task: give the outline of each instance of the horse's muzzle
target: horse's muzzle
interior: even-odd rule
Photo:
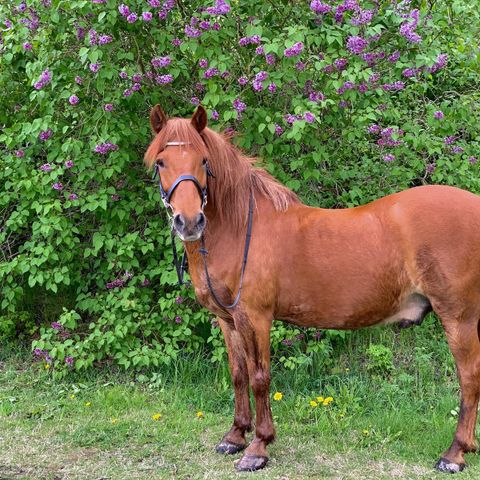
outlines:
[[[186,241],[194,241],[198,240],[201,236],[205,228],[206,224],[206,218],[202,211],[193,218],[188,218],[181,214],[176,214],[173,219],[173,224],[175,229],[181,240]]]

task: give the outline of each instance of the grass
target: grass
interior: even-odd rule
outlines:
[[[253,474],[235,473],[232,462],[240,456],[226,457],[214,453],[214,446],[230,426],[233,414],[233,395],[226,366],[213,366],[199,354],[183,358],[160,372],[148,372],[138,376],[103,370],[55,381],[42,366],[4,349],[0,354],[0,479],[149,479],[239,479],[247,477],[258,479],[303,479],[314,478],[337,479],[444,479],[446,474],[437,474],[431,467],[451,442],[457,420],[458,386],[445,345],[425,334],[372,332],[347,341],[326,371],[319,372],[314,365],[287,372],[274,365],[271,392],[280,391],[284,397],[272,404],[278,439],[270,448],[271,460],[266,470]],[[373,342],[390,345],[395,353],[395,369],[389,373],[382,371],[381,359],[365,358],[356,353]],[[467,455],[469,468],[459,476],[462,480],[480,477],[480,463],[476,455]],[[331,405],[312,408],[308,402],[319,395],[335,397]],[[434,357],[427,351],[425,342],[437,341]],[[156,422],[151,416],[162,413]],[[197,418],[197,411],[203,412],[203,418]]]

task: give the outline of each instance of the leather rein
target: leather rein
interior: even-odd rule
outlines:
[[[252,231],[254,202],[252,189],[250,192],[246,237],[238,291],[232,303],[228,305],[224,304],[219,298],[212,285],[212,281],[208,270],[206,256],[207,258],[208,252],[205,247],[205,241],[203,232],[200,238],[200,245],[199,252],[202,256],[207,284],[209,290],[216,304],[221,308],[225,310],[235,308],[240,301],[241,293],[243,287],[244,275],[247,263]],[[182,181],[192,181],[198,189],[202,202],[202,211],[207,203],[208,183],[203,188],[197,178],[192,175],[181,175],[175,180],[167,192],[163,187],[161,179],[159,165],[155,163],[155,170],[152,179],[155,179],[158,175],[158,182],[161,199],[165,207],[169,210],[173,211],[170,201],[175,190]],[[186,284],[184,280],[184,273],[188,270],[186,251],[184,251],[182,259],[180,262],[175,242],[175,229],[172,222],[171,236],[173,259],[177,274],[179,286]],[[180,142],[176,141],[166,143],[165,146],[178,146],[189,145],[189,142]],[[216,178],[210,169],[207,161],[205,165],[208,177]]]

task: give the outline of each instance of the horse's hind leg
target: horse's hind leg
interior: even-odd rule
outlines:
[[[230,430],[226,433],[221,441],[216,447],[217,453],[233,454],[243,450],[246,446],[246,442],[245,433],[252,430],[252,416],[250,404],[248,371],[242,339],[239,333],[235,328],[232,320],[229,321],[218,318],[219,323],[223,333],[227,349],[230,369],[234,391],[235,404],[234,421]]]
[[[464,453],[476,451],[477,447],[475,432],[478,405],[480,394],[480,352],[479,325],[478,314],[471,320],[463,320],[442,318],[442,322],[445,329],[449,346],[455,359],[461,390],[461,400],[459,418],[454,439],[450,447],[443,455],[436,465],[437,470],[451,473],[455,473],[463,470],[465,466]]]

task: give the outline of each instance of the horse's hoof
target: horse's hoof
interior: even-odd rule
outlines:
[[[222,440],[215,448],[217,453],[225,454],[230,455],[235,454],[241,451],[245,448],[245,445],[237,444]]]
[[[464,463],[458,464],[450,461],[442,457],[435,465],[435,469],[441,472],[448,473],[458,473],[462,471],[463,471],[466,466],[466,464]]]
[[[244,455],[239,461],[235,463],[235,469],[238,471],[249,471],[253,472],[254,471],[259,470],[265,467],[268,461],[268,457],[263,456],[249,455]]]

